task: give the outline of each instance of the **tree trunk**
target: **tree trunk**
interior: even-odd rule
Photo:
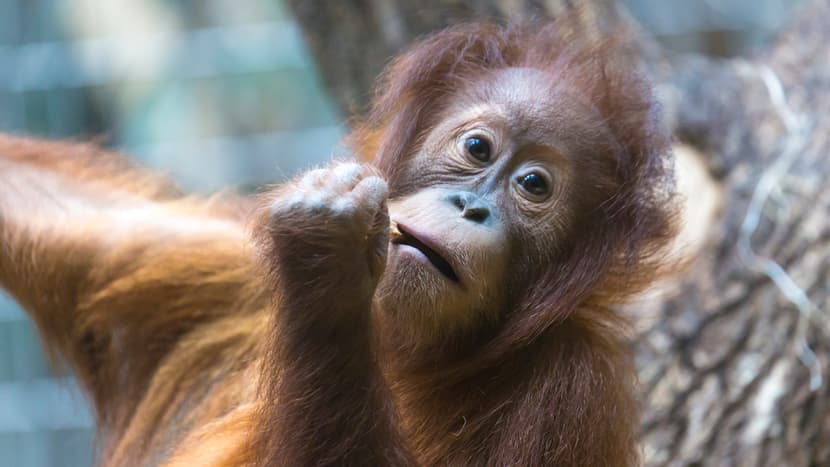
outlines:
[[[645,409],[642,433],[647,465],[742,465],[801,466],[830,465],[830,320],[824,315],[830,308],[830,220],[830,186],[823,179],[830,171],[830,84],[830,1],[812,0],[804,3],[790,26],[770,48],[749,59],[714,61],[698,56],[668,61],[650,39],[643,37],[639,44],[678,140],[696,148],[720,190],[721,204],[716,217],[697,228],[706,233],[703,248],[671,297],[650,302],[635,342]],[[352,0],[322,4],[291,0],[291,5],[306,32],[311,49],[319,61],[324,78],[342,108],[350,112],[365,108],[371,82],[388,59],[415,37],[463,19],[499,17],[551,17],[573,8],[585,29],[596,34],[620,26],[631,26],[629,17],[616,4],[601,0],[480,0],[472,3],[455,0]]]

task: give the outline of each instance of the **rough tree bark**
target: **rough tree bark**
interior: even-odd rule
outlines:
[[[721,203],[717,215],[699,228],[706,234],[702,250],[671,296],[649,302],[635,343],[646,411],[641,432],[648,465],[741,465],[808,466],[830,465],[830,319],[825,315],[830,309],[830,219],[830,185],[823,179],[830,171],[830,53],[830,1],[810,0],[802,6],[790,25],[770,47],[749,58],[714,61],[697,56],[668,61],[648,37],[638,43],[678,140],[696,149],[720,191]],[[587,30],[597,34],[632,21],[618,5],[605,0],[479,0],[473,3],[454,0],[352,0],[325,3],[289,0],[332,92],[346,113],[364,107],[370,85],[386,60],[417,36],[460,20],[485,17],[552,17],[574,8]]]

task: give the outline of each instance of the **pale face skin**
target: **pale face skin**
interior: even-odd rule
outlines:
[[[443,117],[426,135],[422,146],[407,162],[404,179],[422,180],[415,192],[389,201],[389,211],[393,229],[386,270],[379,283],[376,298],[384,315],[392,315],[406,322],[409,330],[420,331],[420,337],[446,335],[480,321],[495,318],[503,306],[510,275],[523,260],[516,257],[517,244],[532,244],[550,251],[564,232],[571,216],[568,198],[573,186],[573,161],[590,150],[586,143],[605,128],[591,120],[594,110],[572,89],[550,81],[549,75],[534,69],[512,68],[500,71],[453,99]],[[402,237],[395,237],[395,225],[402,231]]]

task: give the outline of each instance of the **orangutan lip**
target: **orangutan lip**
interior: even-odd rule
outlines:
[[[400,232],[400,235],[393,239],[391,243],[411,246],[425,255],[435,268],[452,281],[456,283],[460,282],[458,277],[449,262],[433,249],[409,231],[402,225],[398,223],[397,228]]]

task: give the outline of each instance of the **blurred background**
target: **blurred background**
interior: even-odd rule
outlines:
[[[300,32],[280,0],[0,0],[0,132],[58,139],[92,140],[125,152],[176,179],[186,191],[208,192],[230,185],[247,192],[264,183],[277,182],[338,153],[337,144],[344,132],[343,119],[323,89]],[[0,467],[89,466],[94,460],[93,429],[86,402],[68,376],[50,368],[41,351],[35,329],[11,301],[0,295]],[[781,0],[624,0],[635,17],[674,53],[699,52],[717,56],[745,55],[771,37],[797,2]]]

